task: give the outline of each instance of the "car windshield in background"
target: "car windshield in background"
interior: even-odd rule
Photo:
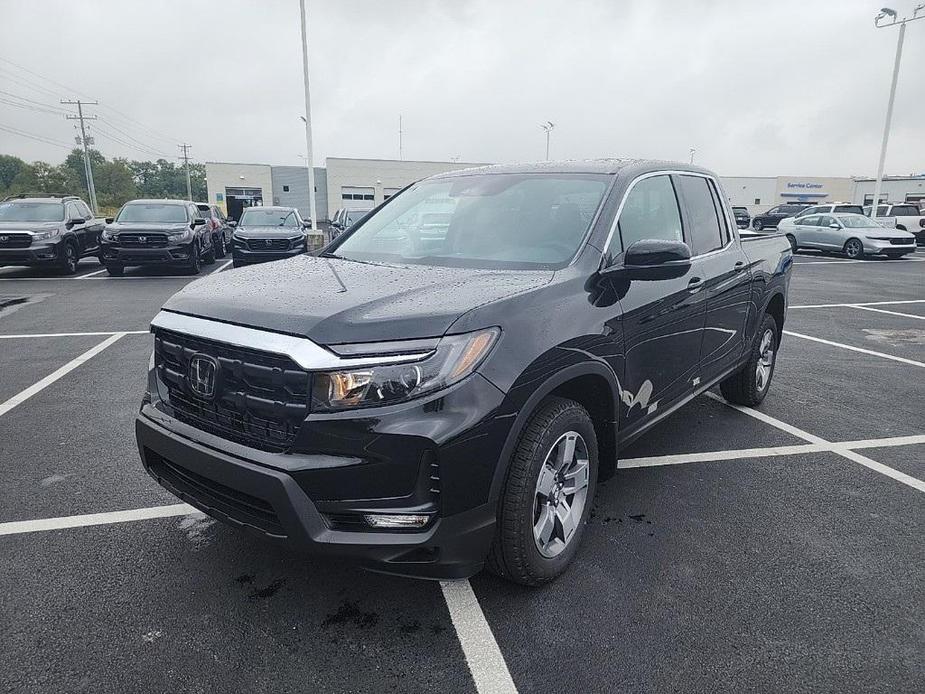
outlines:
[[[845,228],[879,228],[883,227],[880,223],[865,216],[858,214],[847,214],[843,215],[840,215],[836,218],[842,223]]]
[[[891,216],[920,216],[921,214],[918,207],[911,205],[905,205],[901,206],[897,205],[892,208]]]
[[[463,267],[527,269],[567,264],[579,249],[610,180],[608,175],[574,174],[489,174],[430,180],[418,184],[400,194],[386,206],[366,219],[363,224],[333,251],[338,256],[362,261],[395,262]]]
[[[780,212],[790,214],[796,214],[800,212],[804,209],[806,209],[805,206],[783,206],[780,208]]]
[[[240,220],[239,226],[272,226],[293,227],[297,227],[297,220],[294,211],[267,209],[253,207],[246,209]]]
[[[864,211],[862,207],[858,205],[836,205],[833,211],[836,213],[849,213],[863,215]]]
[[[181,205],[150,203],[136,203],[125,205],[119,213],[115,221],[119,222],[140,223],[185,223],[187,220],[185,207]]]
[[[17,202],[0,203],[0,222],[49,222],[62,221],[64,217],[64,204],[55,202],[47,203]]]

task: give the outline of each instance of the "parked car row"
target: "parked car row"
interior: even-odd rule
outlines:
[[[95,217],[86,203],[77,196],[52,195],[32,196],[24,194],[5,199],[0,204],[0,266],[31,266],[57,269],[65,274],[75,274],[80,258],[97,257],[111,276],[122,276],[127,266],[161,266],[181,269],[193,274],[231,252],[234,266],[279,259],[308,252],[306,232],[311,223],[303,220],[294,207],[255,207],[246,209],[238,225],[216,205],[164,199],[139,199],[125,203],[113,219]]]
[[[794,219],[786,219],[781,222],[779,230],[786,235],[794,251],[805,248],[827,251],[843,252],[848,258],[855,259],[868,255],[881,255],[891,258],[898,258],[916,251],[916,237],[909,232],[885,226],[878,221],[862,214],[850,213],[824,212],[802,215]]]

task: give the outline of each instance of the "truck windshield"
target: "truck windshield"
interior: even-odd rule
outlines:
[[[294,210],[288,210],[270,209],[255,207],[251,207],[246,210],[240,219],[239,226],[270,226],[293,227],[298,226]]]
[[[443,266],[520,269],[562,266],[568,263],[580,247],[610,181],[607,175],[577,174],[483,174],[425,181],[406,190],[369,217],[332,252],[340,257],[367,262],[396,262]]]
[[[124,205],[115,220],[117,222],[169,223],[183,223],[187,222],[186,210],[183,205],[152,203],[133,203]]]
[[[49,203],[17,202],[0,203],[0,221],[19,222],[47,222],[62,221],[64,217],[64,204],[55,202]]]

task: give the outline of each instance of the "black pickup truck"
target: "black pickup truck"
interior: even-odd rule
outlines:
[[[320,253],[209,276],[173,295],[153,321],[154,353],[135,433],[145,469],[166,489],[210,515],[259,535],[325,553],[350,557],[375,570],[434,578],[467,577],[484,567],[521,584],[538,585],[559,576],[577,552],[598,482],[614,474],[621,448],[699,394],[718,384],[727,400],[754,407],[768,393],[784,323],[792,261],[789,242],[780,235],[741,239],[717,176],[701,168],[665,162],[606,160],[476,168],[430,177],[390,199]],[[421,232],[422,220],[435,208],[450,216],[441,234]]]

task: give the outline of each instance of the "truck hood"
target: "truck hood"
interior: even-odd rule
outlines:
[[[10,232],[25,231],[45,231],[64,226],[64,221],[50,222],[31,222],[11,221],[13,222],[0,221],[0,232],[6,231]]]
[[[108,230],[113,233],[132,232],[147,232],[176,233],[185,231],[190,229],[189,223],[184,223],[130,222],[124,222],[122,223],[114,223],[107,225]]]
[[[164,310],[267,330],[306,337],[319,344],[381,341],[442,336],[461,315],[476,307],[544,286],[553,278],[553,271],[516,271],[482,270],[415,265],[390,265],[302,255],[291,259],[213,274],[191,284],[167,301]]]
[[[283,227],[276,225],[272,226],[238,226],[235,230],[235,235],[241,238],[261,238],[265,237],[280,238],[286,238],[298,236],[304,234],[304,230],[299,227]]]

